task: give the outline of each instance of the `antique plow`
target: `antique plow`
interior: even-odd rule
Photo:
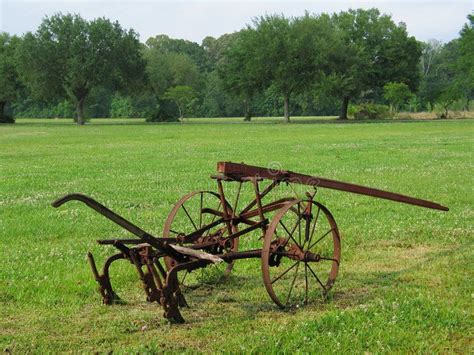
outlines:
[[[98,240],[99,244],[113,246],[119,251],[107,259],[100,273],[92,255],[88,253],[88,259],[104,303],[111,304],[120,300],[110,283],[109,268],[114,261],[124,259],[133,265],[142,283],[148,302],[158,302],[164,310],[164,317],[173,322],[184,323],[180,308],[187,305],[183,293],[187,276],[191,271],[204,268],[211,264],[226,263],[225,273],[229,273],[235,261],[241,259],[257,258],[261,260],[261,268],[264,284],[270,298],[281,308],[285,308],[305,304],[317,295],[325,294],[332,288],[337,276],[341,258],[341,239],[335,219],[326,207],[315,200],[316,188],[327,188],[365,195],[448,212],[448,208],[436,203],[399,194],[338,181],[281,170],[270,169],[229,162],[218,162],[217,169],[219,174],[211,177],[217,182],[217,192],[199,191],[188,193],[177,202],[166,219],[162,236],[155,237],[91,198],[81,194],[69,194],[53,202],[54,208],[72,200],[80,201],[134,235],[137,239],[116,239]],[[281,184],[286,185],[299,184],[315,187],[314,191],[306,193],[304,198],[293,196],[283,196],[272,200],[268,199]],[[241,208],[239,204],[243,185],[251,187],[253,198]],[[235,199],[230,204],[223,183],[235,183]],[[239,251],[239,244],[246,247]]]

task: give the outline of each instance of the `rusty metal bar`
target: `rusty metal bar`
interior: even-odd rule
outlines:
[[[257,176],[261,178],[275,180],[283,181],[311,186],[315,186],[354,193],[414,205],[422,207],[446,211],[450,209],[434,202],[378,189],[368,187],[360,185],[333,180],[320,177],[296,173],[289,171],[268,169],[266,168],[229,162],[219,162],[217,165],[217,171],[225,175],[240,177],[253,177]]]
[[[142,240],[142,241],[147,243],[159,250],[180,259],[181,255],[168,246],[166,241],[161,241],[160,239],[153,236],[106,207],[88,196],[77,193],[72,193],[64,196],[56,200],[51,205],[56,208],[69,201],[76,200],[82,202],[110,220],[119,225]]]
[[[265,188],[260,194],[260,198],[262,199],[272,190],[281,182],[277,180],[275,180]],[[257,202],[255,198],[243,209],[242,208],[241,215],[247,212],[253,208],[256,204]]]

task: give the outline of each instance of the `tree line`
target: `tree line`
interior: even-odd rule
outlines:
[[[78,15],[58,14],[44,18],[37,30],[19,37],[0,33],[0,122],[14,122],[12,116],[43,117],[73,117],[81,125],[90,117],[145,117],[150,121],[175,121],[187,116],[223,117],[244,116],[247,121],[253,116],[283,116],[288,123],[291,115],[338,115],[340,119],[347,119],[349,111],[360,115],[368,114],[389,103],[391,112],[405,109],[412,111],[440,109],[441,115],[447,116],[449,108],[458,102],[468,109],[474,94],[474,15],[468,15],[468,22],[462,27],[459,37],[446,44],[434,40],[424,43],[409,35],[403,23],[395,23],[392,18],[376,9],[357,9],[331,14],[306,14],[298,17],[275,15],[260,16],[242,30],[216,38],[206,37],[201,44],[160,34],[141,44],[137,33],[105,18],[88,21]],[[350,110],[352,104],[358,104],[357,110]]]

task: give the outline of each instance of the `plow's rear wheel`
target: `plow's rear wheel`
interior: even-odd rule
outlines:
[[[195,191],[189,193],[181,198],[172,209],[166,220],[163,231],[163,237],[170,238],[187,235],[215,222],[220,219],[223,212],[223,206],[221,202],[219,194],[211,191]],[[222,222],[207,230],[202,235],[201,242],[205,242],[209,241],[222,239],[229,235],[226,223]],[[237,237],[236,239],[230,240],[226,245],[202,250],[212,253],[218,253],[224,251],[237,251],[239,241]],[[198,283],[195,277],[188,276],[188,272],[182,271],[178,279],[181,285],[188,286]],[[165,257],[165,263],[168,270],[175,266],[176,262],[173,258]],[[233,266],[233,262],[226,265],[223,274],[228,275],[231,271]],[[228,214],[232,214],[232,208],[226,200]],[[230,226],[233,233],[237,231],[237,226]],[[193,244],[183,245],[191,247]]]
[[[279,210],[273,218],[265,235],[264,244],[262,252],[262,270],[265,287],[272,300],[281,308],[292,307],[307,304],[310,299],[321,294],[325,295],[332,287],[337,276],[340,262],[341,249],[339,232],[334,218],[326,207],[315,201],[303,200],[290,202]]]

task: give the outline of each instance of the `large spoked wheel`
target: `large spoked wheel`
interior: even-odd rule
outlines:
[[[290,202],[279,210],[272,220],[266,232],[262,253],[262,270],[264,283],[267,291],[272,300],[281,308],[292,307],[307,304],[309,300],[321,295],[326,295],[333,285],[337,276],[340,262],[341,248],[339,232],[334,218],[326,207],[315,201],[303,200]]]
[[[219,194],[211,191],[195,191],[189,193],[181,198],[172,209],[166,220],[163,231],[163,238],[174,237],[187,235],[215,222],[220,219],[223,212],[223,206],[221,202]],[[225,238],[229,235],[227,224],[223,222],[203,232],[201,239],[202,242],[213,241]],[[225,251],[237,251],[239,240],[235,238],[222,245],[211,250],[204,250],[211,253],[219,253]],[[188,272],[183,271],[179,279],[180,283],[185,286],[190,285],[197,282],[193,278],[188,276]],[[165,263],[168,270],[177,264],[174,259],[169,257],[165,257]],[[222,272],[227,276],[231,271],[234,263],[229,263]],[[228,213],[232,215],[232,209],[229,203],[226,201]],[[233,234],[237,231],[237,226],[231,226]],[[183,246],[191,246],[191,244]],[[187,284],[184,279],[187,279]]]

